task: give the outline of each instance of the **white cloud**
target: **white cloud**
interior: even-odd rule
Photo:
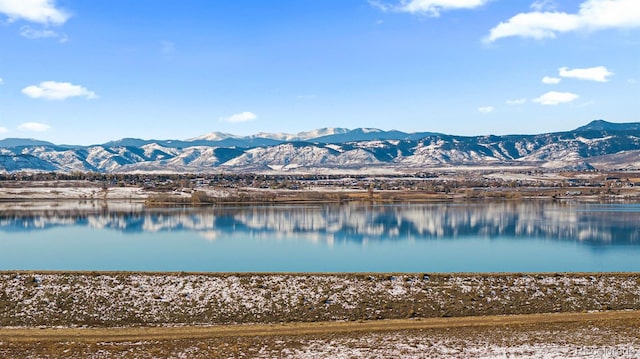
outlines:
[[[72,97],[84,97],[88,99],[94,99],[98,97],[93,91],[91,91],[84,87],[66,82],[45,81],[40,83],[39,85],[34,85],[26,87],[22,90],[22,93],[30,97],[38,99],[41,98],[51,100],[63,100]]]
[[[18,125],[18,130],[22,131],[35,132],[43,132],[48,131],[51,127],[48,125],[40,123],[34,122],[29,122]]]
[[[578,95],[573,93],[567,92],[560,92],[552,91],[544,94],[539,97],[532,100],[533,102],[538,103],[542,105],[556,105],[564,103],[568,103],[573,101],[580,97]]]
[[[628,79],[627,82],[630,84],[637,84],[638,82],[638,80],[631,78],[632,79]],[[0,83],[2,83],[1,80]]]
[[[606,67],[602,66],[597,67],[578,69],[570,69],[566,67],[559,68],[559,76],[567,78],[573,78],[583,80],[587,80],[599,82],[606,82],[610,79],[607,78],[615,73],[610,72]]]
[[[561,79],[559,78],[546,76],[544,77],[543,77],[541,81],[545,84],[557,84],[561,82]]]
[[[45,38],[54,38],[60,36],[57,32],[47,29],[34,29],[28,26],[21,27],[20,35],[26,38],[32,39]]]
[[[3,78],[0,78],[0,84],[1,86],[4,82]]]
[[[0,12],[8,17],[10,22],[21,20],[38,23],[45,25],[60,25],[65,23],[71,15],[56,7],[55,0],[0,0]]]
[[[535,38],[535,39],[554,38],[560,33],[582,30],[591,31],[612,28],[631,28],[640,27],[640,7],[637,0],[586,0],[581,4],[578,12],[574,14],[554,11],[538,11],[517,14],[508,20],[499,24],[490,30],[490,34],[484,40],[488,42],[492,42],[502,38],[515,36]]]
[[[527,102],[527,99],[525,98],[521,98],[519,99],[508,100],[505,102],[509,105],[518,105],[523,104]]]
[[[438,17],[442,11],[462,9],[473,9],[481,6],[493,0],[401,0],[399,4],[395,5],[391,5],[377,0],[370,0],[369,3],[373,6],[383,11],[396,11],[413,13],[424,14],[434,17]]]
[[[55,31],[48,29],[35,29],[28,26],[23,26],[20,31],[20,35],[26,38],[30,39],[53,38],[58,38],[60,42],[67,42],[68,38],[65,34],[61,34]]]
[[[555,10],[557,6],[554,0],[537,0],[531,4],[530,8],[538,12],[546,10]]]
[[[237,113],[225,118],[221,118],[220,120],[227,122],[234,123],[238,123],[251,121],[257,119],[257,115],[251,112],[240,112],[242,113]]]
[[[556,12],[534,12],[530,13],[523,13],[519,14],[491,29],[489,35],[484,41],[492,42],[498,39],[512,36],[531,37],[536,39],[549,38],[555,38],[555,32],[565,32],[574,30],[579,27],[579,19],[574,15]]]
[[[392,10],[392,6],[388,5],[387,4],[377,0],[369,0],[368,2],[370,6],[374,7],[384,12]]]
[[[485,107],[480,107],[476,110],[479,110],[477,111],[483,114],[488,114],[494,111],[495,110],[493,106],[483,106]]]
[[[9,132],[7,128],[3,127],[0,127],[0,134],[8,133]]]

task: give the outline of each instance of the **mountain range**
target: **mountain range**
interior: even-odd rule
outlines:
[[[58,145],[41,140],[8,138],[0,141],[0,172],[36,171],[124,173],[137,172],[275,172],[374,171],[419,171],[425,169],[461,166],[482,168],[507,166],[581,170],[602,169],[640,169],[640,123],[613,123],[602,120],[597,120],[571,131],[528,135],[480,136],[460,136],[429,132],[408,133],[394,130],[388,131],[369,128],[348,129],[342,128],[326,128],[294,134],[279,133],[273,134],[266,133],[244,136],[215,132],[187,140],[146,140],[130,138],[90,146]]]

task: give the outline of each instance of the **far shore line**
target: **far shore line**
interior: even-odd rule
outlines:
[[[601,203],[620,202],[633,202],[640,203],[640,188],[620,191],[610,194],[590,193],[588,189],[575,189],[571,191],[552,189],[523,188],[518,190],[490,189],[459,189],[454,193],[433,193],[407,190],[399,191],[377,191],[371,194],[366,192],[341,190],[329,191],[289,190],[290,191],[275,190],[255,191],[249,190],[218,196],[209,195],[206,190],[194,190],[188,193],[182,192],[158,192],[150,191],[140,192],[135,195],[120,195],[116,193],[106,196],[88,196],[65,192],[52,188],[48,191],[31,192],[28,187],[8,193],[0,187],[0,204],[18,204],[56,202],[65,203],[127,203],[140,204],[146,207],[181,206],[200,207],[210,205],[232,205],[293,204],[333,204],[356,203],[376,204],[397,203],[432,203],[502,201],[514,202],[523,201],[573,201]]]
[[[535,276],[570,277],[579,278],[587,276],[600,276],[637,277],[640,272],[546,272],[542,271],[538,272],[435,272],[431,271],[409,272],[252,272],[248,271],[210,272],[174,271],[129,271],[125,270],[121,271],[107,270],[50,270],[28,269],[6,269],[0,271],[0,275],[30,274],[65,275],[91,275],[95,276],[106,275],[133,275],[137,274],[148,275],[165,275],[176,276],[185,275],[225,277],[284,276],[300,277],[313,276],[327,277],[336,276],[354,276],[358,277],[379,276],[403,276],[407,275],[414,276],[440,277],[471,276],[498,277],[526,277]]]

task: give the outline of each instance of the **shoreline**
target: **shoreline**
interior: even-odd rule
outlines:
[[[267,199],[254,198],[239,201],[224,199],[207,202],[194,202],[187,198],[176,196],[173,200],[161,201],[148,197],[130,198],[123,197],[105,198],[92,198],[61,196],[50,196],[30,197],[26,196],[8,197],[0,197],[0,205],[19,204],[63,203],[68,204],[124,204],[141,205],[147,208],[158,208],[191,207],[196,208],[212,206],[235,206],[274,205],[345,204],[352,203],[375,204],[412,203],[470,203],[493,202],[554,202],[609,203],[640,203],[640,190],[637,195],[612,195],[608,196],[596,195],[581,195],[563,196],[541,195],[517,196],[503,192],[498,196],[466,196],[462,194],[452,195],[438,195],[419,193],[405,192],[400,195],[396,192],[388,192],[371,199],[362,197],[360,193],[354,192],[339,192],[346,197],[338,199],[332,197],[338,192],[326,192],[326,198],[309,199],[304,197],[304,191],[299,191],[301,197],[293,197],[289,194],[280,196],[275,192],[274,197]]]
[[[239,272],[235,271],[223,272],[162,271],[96,270],[51,270],[29,269],[1,269],[0,276],[20,274],[44,274],[67,275],[89,275],[93,276],[108,275],[117,275],[121,274],[130,275],[146,275],[155,276],[173,275],[182,276],[189,275],[219,277],[236,276],[240,277],[261,276],[275,276],[279,275],[296,277],[297,276],[319,276],[324,277],[348,275],[366,276],[370,275],[381,276],[390,276],[403,275],[422,276],[420,275],[443,277],[466,276],[500,277],[509,276],[515,277],[520,276],[542,276],[565,277],[575,277],[580,278],[588,276],[611,276],[632,277],[640,280],[640,272],[633,271],[629,272],[561,272],[556,271],[542,272]]]
[[[352,174],[309,175],[295,174],[222,174],[214,175],[200,174],[166,175],[154,174],[126,175],[87,174],[64,179],[52,174],[27,175],[21,180],[14,178],[0,181],[0,203],[41,200],[104,201],[126,201],[144,204],[149,207],[173,205],[246,205],[271,204],[347,203],[351,202],[382,203],[414,202],[419,203],[488,200],[574,200],[592,202],[640,201],[640,172],[610,171],[606,172],[580,171],[547,172],[532,170],[488,170],[463,171],[454,168],[435,172],[394,175]]]
[[[15,326],[37,327],[41,326],[96,327],[253,324],[262,323],[371,320],[476,316],[504,314],[524,314],[618,310],[640,310],[640,273],[211,273],[20,271],[1,271],[0,276],[0,327]]]

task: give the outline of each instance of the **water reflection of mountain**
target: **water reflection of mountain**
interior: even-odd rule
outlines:
[[[276,233],[283,237],[327,239],[333,241],[371,241],[420,239],[452,239],[471,236],[494,237],[518,237],[571,240],[592,244],[640,244],[640,205],[609,204],[597,205],[540,202],[526,203],[494,203],[448,204],[407,204],[372,206],[351,204],[347,205],[248,207],[168,210],[164,211],[145,211],[82,213],[49,212],[43,213],[0,215],[0,231],[6,232],[49,229],[55,227],[75,225],[101,229],[115,230],[128,233],[179,231],[190,231],[211,238],[243,233],[254,235]]]

